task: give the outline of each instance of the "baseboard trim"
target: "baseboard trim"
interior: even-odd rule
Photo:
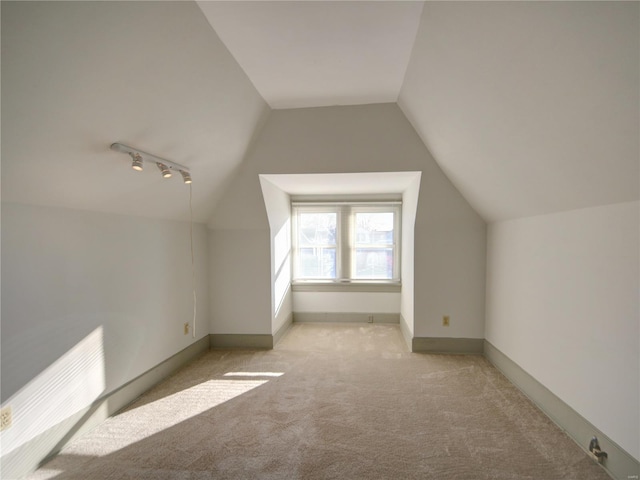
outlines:
[[[292,326],[293,322],[293,314],[291,311],[288,315],[286,320],[282,326],[277,330],[273,336],[273,346],[275,347],[279,342],[282,338]]]
[[[409,351],[412,352],[412,334],[410,330],[407,322],[401,313],[400,316],[400,329],[405,342]]]
[[[212,349],[272,349],[274,345],[274,336],[267,334],[210,334],[210,343]]]
[[[273,349],[291,327],[294,320],[294,314],[290,312],[285,321],[273,335],[263,334],[209,334],[211,349]]]
[[[129,382],[110,394],[109,399],[109,416],[117,412],[129,404],[151,388],[177,371],[210,349],[210,340],[208,336],[204,336],[186,348]]]
[[[93,403],[5,455],[0,460],[0,478],[21,478],[30,474],[57,454],[69,443],[93,428],[132,402],[152,387],[195,359],[210,348],[209,336],[205,336],[134,379],[97,399]]]
[[[593,436],[597,436],[602,450],[608,452],[608,458],[602,466],[614,479],[625,480],[640,477],[640,462],[619,446],[605,434],[598,429],[503,353],[485,339],[484,344],[484,356],[555,423],[571,437],[586,452],[590,441]]]
[[[396,313],[368,313],[346,312],[293,312],[293,321],[297,323],[313,322],[340,323],[375,323],[396,324],[400,324],[400,314]]]
[[[460,338],[438,337],[413,337],[410,351],[418,353],[435,353],[458,354],[482,354],[484,350],[484,339],[474,338]]]

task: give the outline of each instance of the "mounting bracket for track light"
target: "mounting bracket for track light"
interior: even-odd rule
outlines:
[[[149,161],[166,167],[173,170],[178,171],[182,174],[185,183],[191,183],[190,171],[189,168],[171,161],[165,159],[120,143],[115,143],[111,144],[110,148],[115,151],[128,154],[135,160]]]

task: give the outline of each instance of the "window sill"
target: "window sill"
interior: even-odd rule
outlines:
[[[292,292],[372,292],[395,293],[401,292],[401,282],[390,282],[372,281],[368,282],[364,281],[335,282],[331,281],[298,281],[292,283]]]

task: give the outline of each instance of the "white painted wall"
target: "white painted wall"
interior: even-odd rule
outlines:
[[[293,312],[351,313],[382,313],[397,314],[400,310],[400,293],[380,292],[293,292]]]
[[[194,224],[194,239],[197,303],[196,338],[183,334],[183,324],[193,319],[192,282],[189,223],[88,212],[57,208],[29,206],[2,202],[2,331],[1,344],[2,404],[12,406],[14,425],[1,433],[3,455],[86,407],[99,397],[114,390],[165,360],[209,333],[208,278],[208,247],[206,226]]]
[[[289,318],[292,312],[291,277],[291,207],[290,196],[265,178],[259,177],[270,228],[271,260],[271,293],[272,335],[277,332]]]
[[[402,288],[400,302],[400,310],[403,332],[406,327],[406,334],[413,337],[414,329],[414,300],[415,284],[414,279],[415,263],[415,221],[417,213],[418,200],[420,191],[420,178],[415,178],[403,193],[402,238],[401,262],[402,282]]]
[[[639,228],[640,210],[638,201],[490,224],[488,236],[487,302],[486,339],[636,458],[640,460],[640,391]]]
[[[272,334],[271,272],[270,237],[269,228],[258,230],[243,229],[239,230],[211,230],[209,236],[210,262],[210,334]]]
[[[271,265],[271,233],[258,174],[243,165],[228,187],[217,207],[210,223],[209,247],[210,251],[210,334],[272,334]]]
[[[396,104],[278,110],[272,111],[235,179],[230,185],[211,221],[211,263],[212,333],[272,333],[270,284],[271,270],[269,225],[258,178],[259,174],[346,173],[401,171],[422,171],[421,187],[417,205],[415,232],[413,329],[416,336],[484,338],[486,225],[444,175]],[[452,327],[441,327],[441,316],[450,314]],[[405,318],[410,317],[411,301],[404,300]]]
[[[415,229],[414,270],[414,337],[484,338],[486,239],[486,224],[453,186],[434,162],[425,161],[422,175]],[[450,315],[450,327],[442,326],[442,315]]]

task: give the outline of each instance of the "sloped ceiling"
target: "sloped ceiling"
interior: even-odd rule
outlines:
[[[127,167],[128,157],[109,150],[111,142],[125,143],[192,168],[195,220],[207,223],[222,193],[272,109],[323,105],[397,102],[449,178],[487,221],[498,220],[639,199],[639,2],[271,2],[12,2],[2,1],[2,200],[183,220],[188,219],[188,194],[179,179],[163,180],[151,164],[139,175]]]
[[[639,66],[639,2],[429,2],[425,6],[418,35],[400,97],[399,104],[449,178],[483,217],[491,221],[635,200],[639,198],[640,91]]]
[[[191,2],[2,2],[2,201],[180,220],[189,220],[189,188],[178,178],[163,179],[154,164],[146,164],[143,172],[132,171],[130,156],[109,150],[111,143],[120,142],[188,167],[193,175],[193,209],[195,221],[207,222],[224,187],[240,163],[255,132],[268,114],[269,108],[207,22],[197,5]]]

